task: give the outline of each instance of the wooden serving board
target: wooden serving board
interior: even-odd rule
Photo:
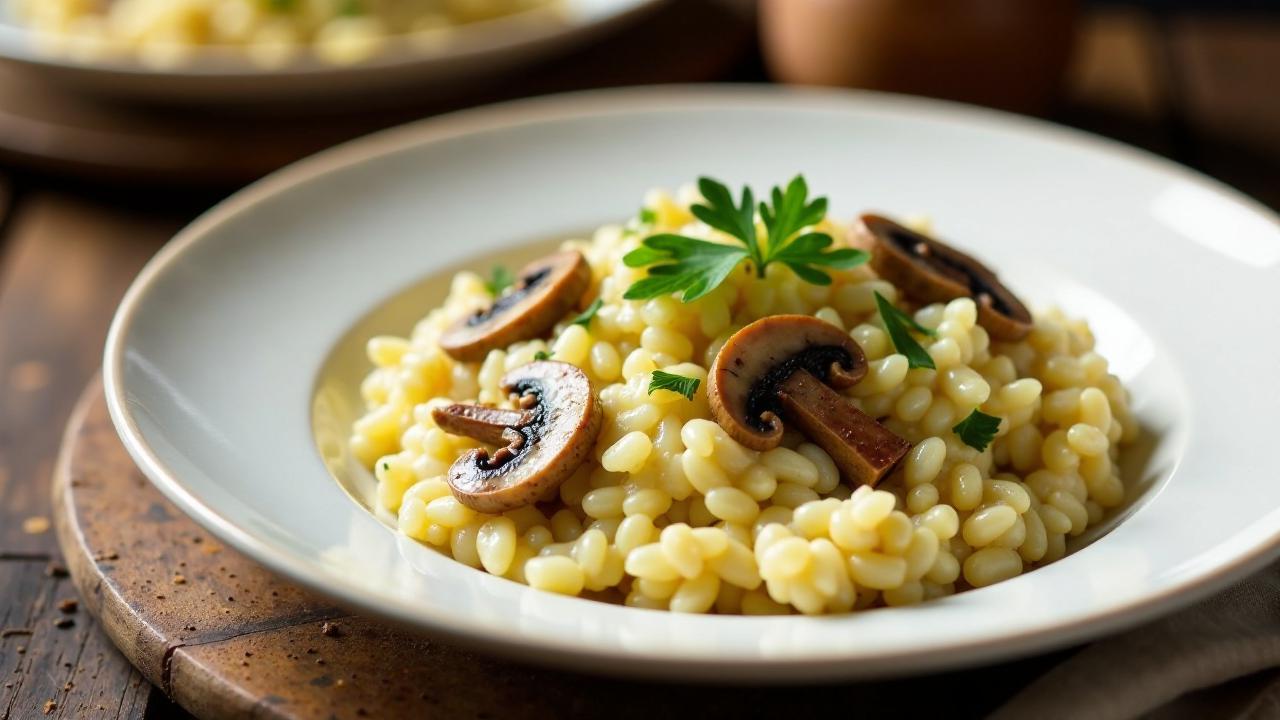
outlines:
[[[463,717],[514,720],[585,717],[650,718],[666,713],[694,713],[701,718],[775,717],[888,710],[909,699],[913,711],[935,710],[959,718],[982,716],[1061,658],[1060,654],[959,673],[877,683],[775,688],[663,684],[593,677],[487,658],[343,609],[277,577],[218,542],[168,502],[136,469],[110,424],[99,380],[86,389],[70,424],[54,479],[54,521],[67,564],[86,608],[136,667],[180,705],[201,718],[258,718]],[[928,682],[929,693],[919,693],[920,682]]]

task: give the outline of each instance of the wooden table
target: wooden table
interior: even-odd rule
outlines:
[[[0,497],[0,633],[0,719],[52,716],[78,718],[161,718],[185,716],[140,677],[83,611],[64,612],[76,594],[63,575],[50,521],[49,479],[64,425],[78,395],[98,368],[105,330],[118,299],[140,267],[172,233],[220,195],[216,192],[178,193],[152,189],[142,193],[14,172],[0,166]],[[1135,10],[1113,9],[1091,15],[1083,27],[1080,51],[1058,119],[1152,149],[1210,173],[1276,207],[1280,207],[1280,103],[1274,74],[1280,66],[1280,17],[1181,17],[1158,20]]]

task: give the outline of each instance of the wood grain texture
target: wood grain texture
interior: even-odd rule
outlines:
[[[55,479],[57,529],[71,572],[91,611],[128,657],[183,707],[202,718],[256,718],[465,717],[535,720],[602,716],[643,719],[696,708],[700,719],[800,715],[893,706],[922,681],[913,679],[820,687],[746,688],[636,682],[541,669],[477,655],[385,623],[343,611],[279,579],[215,541],[171,505],[137,472],[114,434],[96,381],[87,391],[71,425]],[[918,709],[960,718],[981,716],[1063,656],[1059,653],[979,670],[932,676],[927,681],[936,694],[914,700]],[[325,621],[341,628],[335,637],[322,632]],[[965,696],[965,706],[955,709],[947,698]]]
[[[139,268],[169,232],[168,225],[145,222],[107,203],[74,199],[59,193],[28,191],[0,225],[6,235],[0,262],[0,630],[31,629],[33,634],[0,636],[0,718],[40,717],[49,701],[51,716],[74,718],[143,718],[151,687],[114,647],[83,608],[68,616],[56,607],[60,601],[77,597],[69,580],[47,574],[47,567],[59,561],[52,531],[45,529],[50,514],[49,479],[66,420],[83,383],[99,364],[102,343],[113,306]],[[75,623],[62,629],[53,625],[60,620]]]
[[[26,196],[10,220],[0,273],[0,424],[0,557],[44,556],[56,549],[50,532],[30,532],[40,524],[25,524],[26,520],[49,516],[49,477],[65,423],[81,389],[98,366],[106,330],[119,298],[144,262],[176,228],[176,221],[150,221],[98,203],[52,193],[36,193]]]
[[[32,717],[138,719],[143,717],[150,688],[140,674],[128,664],[84,610],[64,614],[57,606],[63,600],[76,598],[75,589],[67,579],[49,577],[45,561],[15,561],[0,563],[0,586],[10,598],[23,598],[23,603],[9,601],[0,606],[0,634],[11,633],[0,639],[0,718],[28,718]],[[67,628],[54,624],[72,622]]]

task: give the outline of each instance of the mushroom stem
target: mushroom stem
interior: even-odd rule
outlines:
[[[511,439],[507,431],[513,428],[521,427],[533,422],[535,414],[528,410],[511,410],[489,407],[461,404],[453,404],[448,406],[434,408],[432,412],[433,419],[438,427],[449,434],[460,435],[491,445],[507,445]]]
[[[458,457],[450,467],[447,480],[455,499],[479,513],[500,513],[529,505],[550,494],[582,465],[595,446],[603,415],[588,376],[578,367],[559,361],[536,361],[509,371],[499,385],[521,409],[502,409],[460,404],[434,408],[432,413],[437,426],[449,433],[467,436],[491,445],[497,449],[476,448]]]
[[[777,393],[786,421],[827,452],[850,483],[874,486],[905,456],[911,445],[856,407],[846,398],[802,368],[794,372],[778,386]]]

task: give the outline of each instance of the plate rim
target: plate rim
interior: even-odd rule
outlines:
[[[848,107],[850,100],[875,109],[919,112],[934,118],[957,118],[999,130],[1019,131],[1110,154],[1171,177],[1192,182],[1245,207],[1280,232],[1280,213],[1213,177],[1126,143],[1044,120],[961,103],[878,92],[757,85],[670,85],[581,91],[511,101],[453,112],[391,128],[335,146],[278,170],[229,196],[185,226],[147,263],[126,292],[111,323],[104,350],[103,381],[111,420],[133,460],[154,485],[198,524],[251,559],[312,590],[379,616],[496,654],[530,661],[527,651],[538,651],[537,662],[594,673],[693,680],[792,682],[833,678],[901,676],[985,663],[1086,641],[1181,609],[1242,578],[1280,556],[1280,526],[1216,564],[1133,600],[1090,612],[1076,620],[1048,623],[1016,635],[979,638],[950,644],[923,655],[919,649],[877,653],[877,668],[847,667],[822,654],[781,658],[675,657],[550,643],[517,636],[504,636],[479,627],[451,627],[374,603],[352,587],[335,587],[288,552],[252,535],[196,498],[147,443],[131,414],[123,375],[125,344],[132,321],[152,282],[219,224],[278,194],[341,169],[419,146],[485,131],[592,116],[775,103],[779,97],[792,96]],[[604,661],[621,659],[634,661],[623,671]],[[737,674],[725,677],[727,667]]]

